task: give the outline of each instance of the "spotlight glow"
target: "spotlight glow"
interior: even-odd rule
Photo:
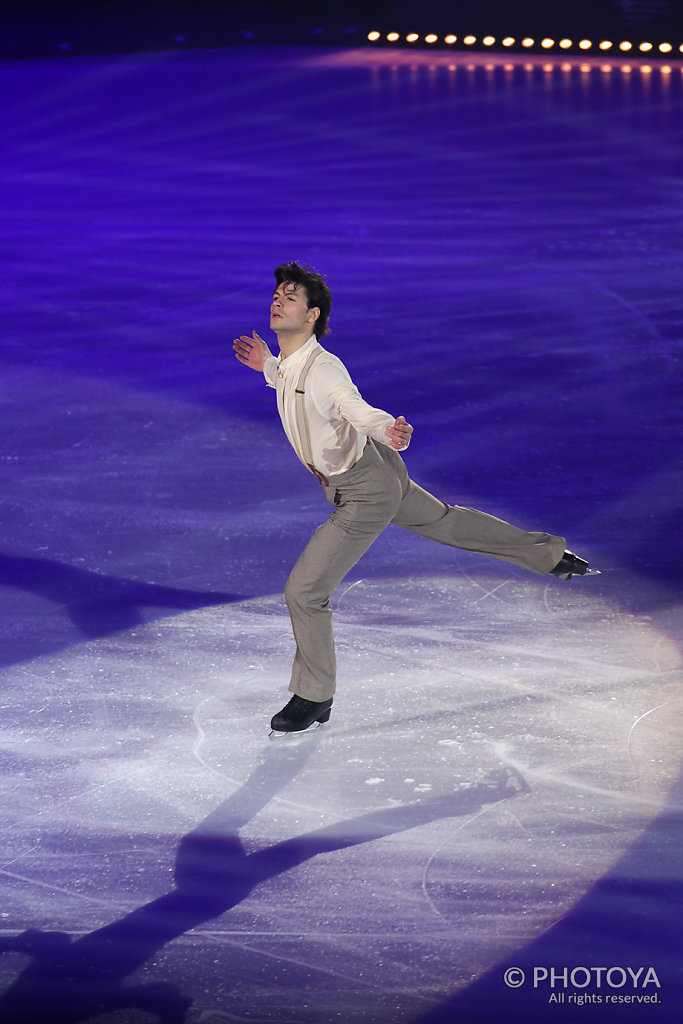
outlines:
[[[585,38],[576,43],[572,39],[565,37],[558,41],[550,37],[545,37],[538,41],[531,37],[525,37],[518,41],[514,36],[506,36],[499,40],[491,35],[486,35],[479,40],[482,46],[489,48],[499,45],[505,48],[513,47],[519,42],[523,48],[530,49],[538,45],[545,50],[550,50],[557,46],[562,50],[569,50],[575,46],[584,52],[591,50],[595,45],[603,53],[617,48],[625,54],[637,49],[644,54],[657,50],[660,54],[671,54],[674,50],[676,45],[669,42],[653,43],[645,40],[637,44],[625,39],[617,43],[608,39],[604,39],[597,43]],[[474,47],[478,40],[475,35],[466,35],[460,39],[465,47]],[[375,30],[367,32],[367,41],[372,42],[382,41],[382,32]],[[401,36],[399,32],[391,31],[384,36],[388,42],[395,43],[400,42]],[[439,43],[439,36],[433,33],[423,36],[425,44],[432,45]],[[405,42],[412,44],[418,42],[421,37],[417,32],[411,32],[405,36]],[[450,46],[458,42],[459,37],[453,33],[443,37],[443,43]],[[678,47],[678,51],[683,55],[683,42]],[[652,67],[644,67],[640,70],[652,70]],[[672,70],[666,65],[666,71]],[[630,66],[625,70],[631,70]]]

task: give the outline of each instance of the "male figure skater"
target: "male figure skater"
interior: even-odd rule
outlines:
[[[331,295],[322,275],[293,261],[276,267],[276,284],[270,309],[270,326],[277,336],[280,352],[276,358],[257,333],[234,340],[236,359],[265,376],[266,383],[276,390],[278,409],[286,435],[300,459],[321,485],[333,512],[317,529],[290,574],[284,591],[297,645],[289,687],[294,696],[270,722],[274,732],[295,732],[329,720],[336,683],[336,667],[330,598],[336,587],[390,522],[444,544],[491,556],[542,574],[551,573],[563,579],[588,572],[588,563],[565,549],[565,539],[545,533],[527,532],[485,513],[444,503],[411,481],[399,452],[407,449],[414,428],[401,416],[396,417],[365,403],[340,359],[318,343],[328,330]]]

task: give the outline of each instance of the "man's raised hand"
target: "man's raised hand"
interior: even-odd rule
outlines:
[[[403,416],[399,416],[391,426],[387,427],[385,432],[389,440],[390,446],[396,450],[401,451],[407,449],[410,443],[411,436],[413,432],[413,427],[407,423]]]
[[[261,338],[254,330],[252,337],[244,336],[234,340],[233,347],[237,359],[245,365],[257,371],[263,371],[265,362],[272,354],[266,343]]]

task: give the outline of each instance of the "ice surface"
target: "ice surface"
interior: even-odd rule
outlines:
[[[341,683],[329,725],[272,743],[268,738],[268,719],[282,698],[292,646],[283,598],[272,596],[181,613],[3,670],[3,751],[14,772],[4,792],[4,935],[17,935],[29,920],[43,933],[69,936],[78,972],[130,983],[178,979],[193,1001],[193,1021],[229,1005],[231,1013],[252,1020],[412,1019],[552,927],[617,862],[660,812],[679,763],[677,649],[649,625],[577,585],[476,574],[364,581],[340,590],[336,614]],[[5,985],[24,967],[16,959],[4,965]],[[212,963],[218,971],[207,991],[200,982]],[[43,966],[32,983],[50,989]],[[305,978],[306,1000],[292,982]],[[29,953],[39,938],[24,938]]]
[[[506,989],[502,972],[509,965],[654,964],[663,979],[657,1024],[679,1024],[681,999],[681,506],[681,72],[605,70],[605,59],[559,65],[467,55],[248,48],[20,62],[3,66],[3,233],[9,257],[0,285],[3,299],[0,602],[1,1024],[272,1022],[276,1024],[426,1024],[635,1020],[639,1007],[549,1007],[547,992]],[[388,529],[334,596],[340,675],[330,724],[300,737],[269,741],[269,719],[284,702],[293,648],[282,592],[289,569],[329,507],[281,435],[271,393],[231,357],[234,334],[264,328],[274,265],[291,257],[313,262],[328,274],[334,297],[329,347],[345,360],[365,398],[415,424],[407,462],[413,478],[443,498],[558,534],[604,572],[590,579],[546,580]]]

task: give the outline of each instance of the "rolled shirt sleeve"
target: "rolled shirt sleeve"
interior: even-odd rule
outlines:
[[[266,383],[269,387],[275,388],[278,366],[278,361],[277,357],[271,355],[266,359],[263,370]]]

